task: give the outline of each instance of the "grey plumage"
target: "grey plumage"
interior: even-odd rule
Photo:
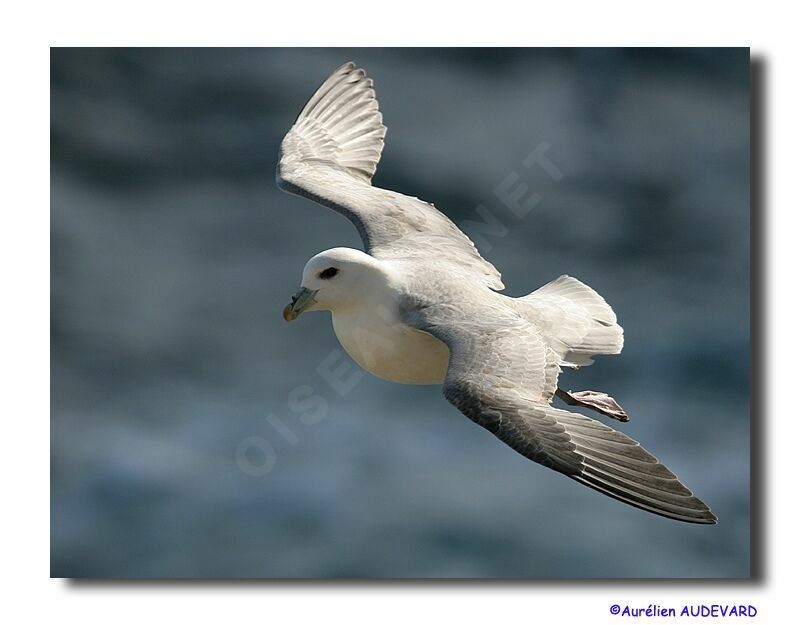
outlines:
[[[352,63],[347,63],[335,71],[312,97],[282,142],[277,177],[278,186],[283,190],[310,198],[346,216],[357,228],[368,253],[379,259],[414,258],[429,260],[433,257],[459,271],[469,271],[490,288],[504,289],[498,270],[481,257],[470,239],[445,216],[428,203],[413,197],[371,186],[370,182],[381,153],[386,129],[382,122],[371,80]]]
[[[334,72],[311,98],[282,143],[276,181],[282,189],[312,199],[346,216],[356,225],[369,255],[388,264],[402,280],[392,293],[398,309],[398,323],[435,337],[449,348],[449,364],[443,386],[444,396],[458,409],[522,455],[620,501],[666,517],[693,523],[716,523],[716,517],[667,468],[631,438],[595,420],[551,406],[561,368],[586,366],[594,355],[620,353],[624,334],[611,307],[592,289],[569,275],[560,277],[523,298],[511,298],[495,291],[504,289],[498,270],[480,256],[471,240],[445,216],[424,201],[370,185],[382,151],[385,132],[372,84],[362,71],[349,62]]]

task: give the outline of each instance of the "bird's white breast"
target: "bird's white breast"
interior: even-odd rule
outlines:
[[[412,384],[440,384],[444,381],[449,360],[449,351],[446,345],[431,335],[403,324],[386,311],[378,312],[369,306],[353,310],[333,313],[333,327],[339,341],[346,351],[362,368],[383,379],[397,383]]]

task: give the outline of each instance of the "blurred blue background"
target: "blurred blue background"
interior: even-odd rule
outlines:
[[[237,49],[191,50],[53,49],[51,55],[51,220],[52,272],[51,575],[74,577],[493,577],[512,578],[747,577],[749,573],[749,159],[749,50]],[[481,203],[509,230],[505,236],[486,235],[481,251],[502,271],[508,294],[521,295],[566,272],[595,287],[614,307],[627,334],[624,353],[562,377],[563,388],[607,390],[633,415],[621,428],[671,467],[721,518],[715,528],[681,524],[624,506],[522,458],[458,413],[436,388],[393,385],[366,375],[342,398],[316,369],[338,346],[327,314],[306,315],[289,327],[280,312],[297,287],[305,261],[321,249],[361,245],[353,226],[333,212],[275,189],[274,170],[280,141],[307,99],[330,72],[350,58],[364,67],[375,81],[389,136],[374,183],[432,201],[457,223],[479,219],[475,208]],[[543,198],[528,216],[519,220],[498,200],[494,189],[512,173]],[[296,387],[320,397],[328,409],[320,422],[304,424],[288,405]],[[521,162],[542,141],[563,176],[559,181]],[[240,457],[242,440],[261,444]],[[259,477],[241,467],[272,466]]]

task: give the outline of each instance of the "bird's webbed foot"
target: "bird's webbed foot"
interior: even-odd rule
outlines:
[[[616,401],[614,398],[603,392],[589,390],[573,392],[574,391],[565,391],[559,388],[556,392],[556,396],[563,400],[566,404],[586,407],[621,422],[625,422],[629,421],[629,416]]]

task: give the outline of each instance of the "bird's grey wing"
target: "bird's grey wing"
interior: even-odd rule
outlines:
[[[382,151],[386,131],[370,79],[352,63],[347,63],[335,71],[313,95],[282,142],[276,175],[277,183],[282,190],[309,198],[346,216],[357,228],[368,253],[378,258],[408,258],[447,263],[473,274],[488,287],[499,291],[504,287],[497,269],[481,257],[471,240],[444,215],[432,205],[417,198],[372,186],[371,181]]]
[[[549,403],[555,390],[559,360],[533,325],[493,311],[491,323],[476,323],[459,311],[475,314],[468,305],[456,307],[429,305],[408,314],[410,323],[444,341],[450,349],[450,362],[443,390],[446,398],[468,417],[524,456],[618,500],[659,515],[691,523],[716,523],[716,518],[705,504],[688,490],[671,471],[631,438],[601,423],[582,415],[555,408]]]

